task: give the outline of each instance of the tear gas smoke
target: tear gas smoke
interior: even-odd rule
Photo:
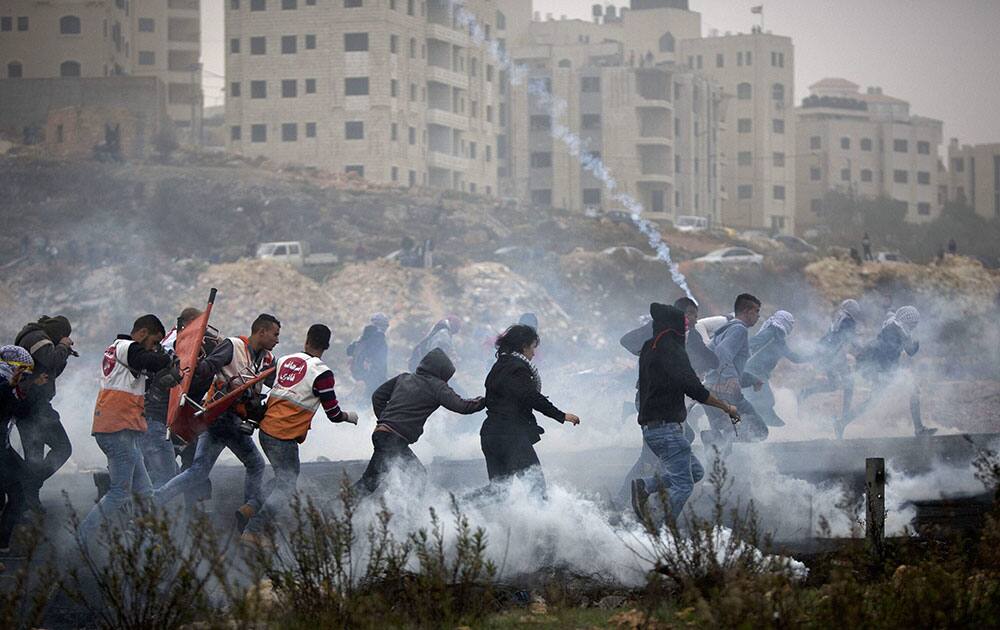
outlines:
[[[671,257],[671,249],[651,222],[641,217],[644,208],[635,198],[620,189],[612,174],[600,158],[585,152],[587,143],[563,124],[559,123],[566,111],[567,104],[564,100],[552,95],[543,87],[529,81],[527,87],[529,94],[536,98],[538,102],[548,109],[552,121],[551,136],[565,145],[570,155],[577,159],[584,169],[588,171],[603,183],[613,199],[619,203],[628,211],[631,221],[646,238],[660,260],[666,264],[673,280],[685,293],[688,298],[695,299],[685,277]],[[480,46],[485,46],[500,68],[510,73],[511,84],[516,85],[523,83],[527,74],[527,68],[517,65],[495,40],[489,40],[473,14],[465,9],[461,2],[453,2],[457,22],[464,28],[468,28],[473,41]]]

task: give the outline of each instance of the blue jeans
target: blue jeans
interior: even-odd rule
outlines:
[[[259,533],[291,504],[291,500],[296,490],[297,479],[300,472],[299,445],[297,441],[278,439],[260,431],[259,440],[264,453],[271,465],[275,476],[271,490],[267,496],[262,509],[252,517],[247,525],[247,532]]]
[[[693,455],[689,441],[685,438],[683,425],[679,423],[666,423],[651,428],[643,427],[643,441],[659,460],[657,475],[643,479],[647,493],[654,495],[662,489],[667,491],[670,511],[675,519],[680,519],[684,505],[693,491],[694,483],[704,477],[704,469],[700,462]]]
[[[196,495],[202,488],[203,482],[208,479],[213,466],[224,449],[228,448],[246,467],[244,501],[256,510],[261,508],[261,488],[265,465],[263,457],[250,436],[234,432],[219,434],[206,431],[199,435],[193,462],[190,468],[173,478],[155,492],[154,499],[157,505],[165,505],[181,494]],[[188,504],[193,505],[192,498]]]
[[[154,488],[160,488],[176,475],[178,471],[173,443],[167,438],[167,428],[164,422],[147,419],[147,432],[140,438],[140,445],[149,475]]]
[[[98,445],[108,458],[108,468],[110,479],[110,489],[91,510],[79,527],[78,537],[84,544],[88,544],[95,531],[104,519],[118,513],[120,509],[129,503],[133,494],[146,498],[152,494],[153,490],[144,462],[139,443],[142,433],[134,430],[124,430],[112,433],[99,433],[94,435]]]

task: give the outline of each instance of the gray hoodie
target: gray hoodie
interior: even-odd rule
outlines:
[[[372,405],[379,423],[385,425],[412,444],[416,442],[422,434],[424,425],[430,415],[440,407],[462,414],[473,414],[485,408],[485,400],[481,398],[471,400],[460,397],[446,382],[454,375],[455,365],[440,348],[435,348],[424,356],[414,373],[403,373],[382,384],[372,395]]]

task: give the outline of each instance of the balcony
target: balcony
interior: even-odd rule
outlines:
[[[432,150],[427,152],[427,156],[428,166],[456,171],[464,171],[467,169],[468,159]]]
[[[428,108],[426,111],[426,122],[429,124],[436,124],[447,127],[464,131],[468,129],[468,118],[461,114],[457,114],[446,110],[434,108]]]
[[[425,32],[427,38],[434,39],[463,47],[467,47],[470,42],[467,32],[436,23],[427,23]]]
[[[467,89],[469,84],[469,78],[463,73],[457,72],[437,66],[429,65],[425,69],[425,75],[428,81],[435,81],[463,89]]]

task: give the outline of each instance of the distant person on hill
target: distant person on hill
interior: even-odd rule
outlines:
[[[873,261],[874,259],[871,248],[871,240],[867,232],[865,232],[862,239],[862,245],[864,260],[867,261]]]

